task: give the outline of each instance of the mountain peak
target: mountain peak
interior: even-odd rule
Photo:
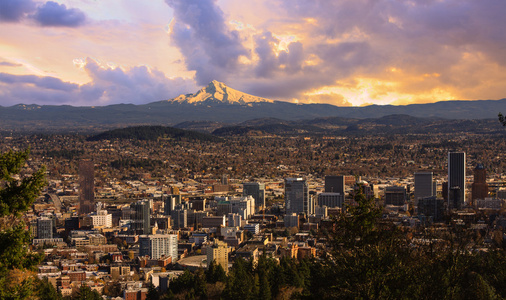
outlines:
[[[226,86],[224,83],[214,80],[213,79],[207,86],[192,94],[181,95],[169,101],[171,102],[190,103],[195,105],[200,104],[220,103],[227,104],[233,104],[246,105],[250,103],[263,102],[268,102],[272,103],[274,101],[269,99],[258,97],[244,93]]]

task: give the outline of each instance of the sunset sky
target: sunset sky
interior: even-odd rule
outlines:
[[[506,97],[506,0],[216,0],[61,0],[49,1],[27,0],[0,0],[0,106],[10,106],[18,103],[86,106],[125,103],[141,104],[172,98],[184,93],[193,93],[213,80],[218,80],[235,89],[260,97],[300,103],[328,103],[341,106],[377,104],[398,104],[425,103],[446,100],[500,99]]]

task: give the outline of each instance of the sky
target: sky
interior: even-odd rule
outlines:
[[[342,106],[427,103],[448,100],[482,100],[506,98],[506,0],[218,0],[0,0],[0,106],[22,104],[93,106],[127,103],[140,104],[170,99],[182,94],[193,93],[213,80],[221,81],[230,87],[259,97],[299,103],[326,103]]]

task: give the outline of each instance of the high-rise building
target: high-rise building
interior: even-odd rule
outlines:
[[[449,152],[448,155],[448,208],[452,209],[456,208],[457,209],[462,207],[466,201],[465,197],[466,171],[466,156],[464,152]]]
[[[224,242],[217,240],[215,240],[214,244],[210,246],[210,247],[206,249],[207,253],[207,258],[208,268],[211,263],[211,262],[215,261],[216,264],[221,266],[225,272],[228,272],[228,245]]]
[[[87,214],[93,212],[95,207],[94,198],[94,165],[93,161],[89,160],[81,160],[79,163],[79,183],[80,187],[79,194],[79,214]]]
[[[167,195],[164,200],[164,214],[166,215],[170,215],[173,210],[175,209],[176,205],[182,204],[181,203],[181,195],[177,194],[176,195],[172,194],[173,195]]]
[[[52,239],[53,237],[54,220],[50,218],[46,217],[41,217],[37,219],[37,238],[40,239]]]
[[[173,226],[175,229],[179,229],[188,227],[188,210],[186,209],[176,209],[171,212],[171,217],[173,221]]]
[[[444,199],[439,199],[435,196],[430,197],[426,197],[419,199],[418,204],[418,214],[423,215],[427,217],[431,217],[433,222],[438,222],[443,220],[444,214]]]
[[[163,256],[170,256],[173,262],[178,259],[178,242],[177,235],[167,234],[155,234],[153,235],[143,235],[139,236],[139,256],[143,256],[148,255],[152,259],[158,259]]]
[[[345,190],[345,177],[343,176],[337,176],[331,175],[333,176],[325,176],[325,192],[328,193],[338,193],[344,196]]]
[[[344,205],[344,197],[342,194],[338,193],[329,192],[326,192],[318,194],[318,198],[317,202],[318,206],[322,207],[325,206],[331,208],[333,208],[338,207],[342,209]]]
[[[414,174],[415,188],[414,195],[416,204],[419,199],[429,197],[436,196],[436,187],[435,183],[433,179],[433,172],[417,172]]]
[[[150,234],[150,204],[148,200],[141,200],[131,204],[132,214],[131,227],[134,232],[138,234]]]
[[[390,186],[385,188],[385,205],[389,205],[400,206],[404,205],[406,202],[407,197],[406,188],[402,186]]]
[[[248,196],[248,195],[252,196],[255,200],[255,206],[258,207],[265,207],[265,184],[256,182],[246,182],[248,183],[243,183],[243,196]]]
[[[308,187],[306,180],[302,178],[285,178],[284,182],[285,186],[285,204],[286,214],[299,213],[305,213],[308,215],[313,213],[314,207],[312,200],[309,196]]]
[[[483,164],[478,164],[474,170],[474,180],[472,186],[472,199],[473,203],[476,199],[484,199],[488,197],[488,185],[486,181],[486,170]]]

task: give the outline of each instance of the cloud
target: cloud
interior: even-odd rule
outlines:
[[[23,65],[19,64],[18,64],[5,61],[0,61],[0,66],[11,67],[18,67]]]
[[[192,79],[178,78],[169,79],[161,71],[143,66],[138,66],[127,69],[115,68],[104,66],[89,57],[83,67],[90,77],[91,81],[82,85],[63,81],[57,78],[46,76],[24,75],[14,75],[0,72],[0,97],[4,106],[22,103],[27,104],[50,104],[59,105],[64,104],[84,106],[125,103],[142,104],[169,99],[197,89]]]
[[[225,23],[224,15],[221,9],[216,5],[216,1],[212,0],[166,0],[166,2],[174,11],[174,21],[172,25],[170,36],[172,42],[181,52],[185,57],[185,62],[188,69],[196,72],[195,77],[198,84],[205,85],[214,79],[226,82],[230,76],[232,71],[236,70],[239,66],[239,58],[242,56],[249,56],[248,50],[244,47],[237,31],[229,29]]]
[[[7,22],[17,22],[24,18],[26,14],[31,13],[35,8],[35,3],[31,0],[0,0],[0,21]]]
[[[39,5],[32,0],[0,0],[0,22],[20,22],[26,19],[33,19],[37,25],[44,26],[69,27],[77,27],[84,24],[86,20],[86,16],[84,12],[76,8],[68,8],[63,4],[59,4],[50,0]]]
[[[309,94],[304,96],[300,98],[298,102],[301,103],[325,103],[334,105],[339,106],[352,106],[352,103],[345,99],[346,98],[342,95],[334,93],[322,93],[320,94]]]
[[[103,104],[120,103],[129,103],[140,104],[169,99],[189,91],[193,91],[197,89],[193,80],[189,79],[180,78],[169,79],[160,71],[156,69],[151,69],[145,66],[138,66],[128,69],[105,67],[93,60],[88,58],[86,61],[85,69],[91,79],[91,82],[81,86],[81,94],[83,102],[99,103]]]
[[[86,20],[86,16],[81,10],[74,8],[68,8],[63,4],[59,4],[53,1],[49,1],[44,4],[38,7],[36,12],[33,16],[34,20],[39,24],[43,26],[53,26],[76,27],[82,25]]]

